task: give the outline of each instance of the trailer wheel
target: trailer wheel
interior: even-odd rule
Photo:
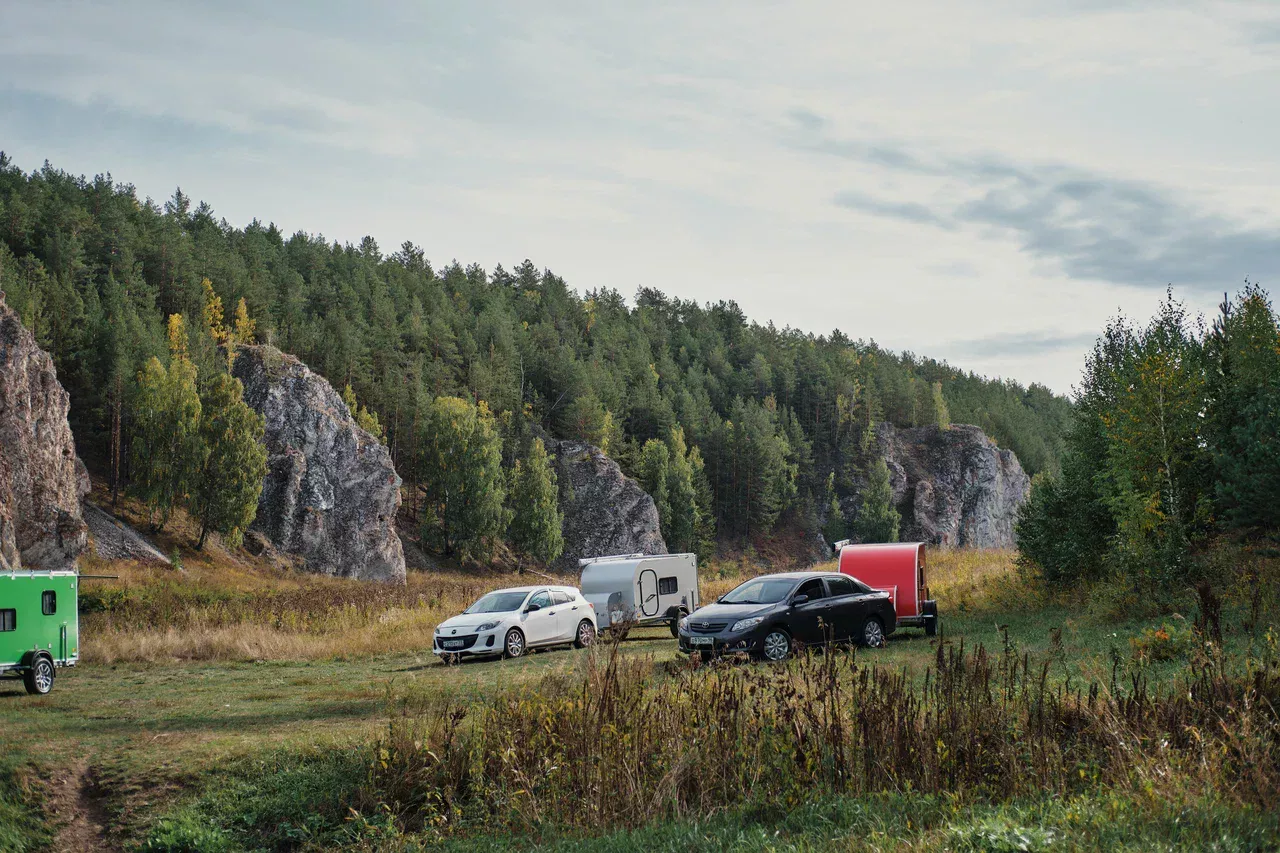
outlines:
[[[23,674],[24,685],[28,693],[34,695],[45,695],[51,692],[55,675],[55,670],[52,660],[44,653],[34,656],[28,668]]]
[[[678,609],[672,616],[669,625],[672,637],[678,639],[679,637],[679,621],[689,614],[683,609]]]
[[[938,618],[936,601],[932,600],[928,600],[923,603],[922,611],[925,617],[924,622],[925,635],[931,637],[936,636],[938,629]]]
[[[587,647],[592,645],[596,638],[596,630],[589,620],[584,619],[580,623],[577,629],[575,637],[574,646],[579,649]]]
[[[864,623],[862,634],[862,644],[867,647],[874,648],[884,647],[885,643],[885,638],[883,626],[878,617],[871,616]]]
[[[525,637],[519,629],[513,628],[507,634],[504,641],[504,657],[509,658],[518,658],[524,655],[526,651]]]

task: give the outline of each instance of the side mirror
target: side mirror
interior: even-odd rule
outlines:
[[[541,610],[541,606],[537,604],[529,604],[524,612],[530,613]]]
[[[792,606],[799,605],[805,603],[810,600],[809,596],[805,594],[801,594],[793,597],[791,601]]]

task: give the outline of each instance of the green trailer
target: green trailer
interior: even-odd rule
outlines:
[[[0,572],[0,677],[21,678],[30,694],[47,694],[52,689],[56,668],[76,665],[79,657],[78,630],[78,593],[79,575],[73,571],[18,571]]]

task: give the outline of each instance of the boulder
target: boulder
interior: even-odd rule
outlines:
[[[67,417],[70,404],[69,396],[59,383],[51,357],[41,349],[0,294],[0,570],[27,568],[50,570],[70,570],[87,544],[87,528],[82,515],[81,500],[87,492],[83,466],[77,456]]]
[[[564,520],[563,526],[564,552],[555,566],[562,571],[577,573],[580,558],[632,553],[665,554],[669,551],[661,534],[657,509],[653,499],[633,480],[625,476],[617,464],[596,447],[581,441],[564,440],[549,443],[548,450],[554,454]]]
[[[232,372],[244,385],[246,403],[264,417],[268,472],[253,529],[262,533],[281,554],[298,556],[302,568],[315,573],[359,579],[403,583],[406,575],[405,557],[394,526],[401,499],[400,482],[387,449],[357,425],[343,401],[330,384],[293,357],[265,345],[239,349]]]
[[[903,541],[921,541],[949,547],[1014,548],[1014,526],[1019,508],[1029,495],[1030,481],[1013,451],[1001,448],[977,426],[956,424],[944,429],[937,426],[898,429],[883,423],[877,430],[877,443],[888,464],[894,501],[902,517],[899,537]]]

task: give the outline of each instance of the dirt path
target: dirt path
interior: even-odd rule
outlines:
[[[102,796],[98,789],[92,770],[84,760],[68,767],[63,777],[52,780],[49,807],[61,825],[53,846],[53,850],[68,853],[93,853],[97,851],[115,851],[120,849],[109,842],[105,832],[108,822]]]

